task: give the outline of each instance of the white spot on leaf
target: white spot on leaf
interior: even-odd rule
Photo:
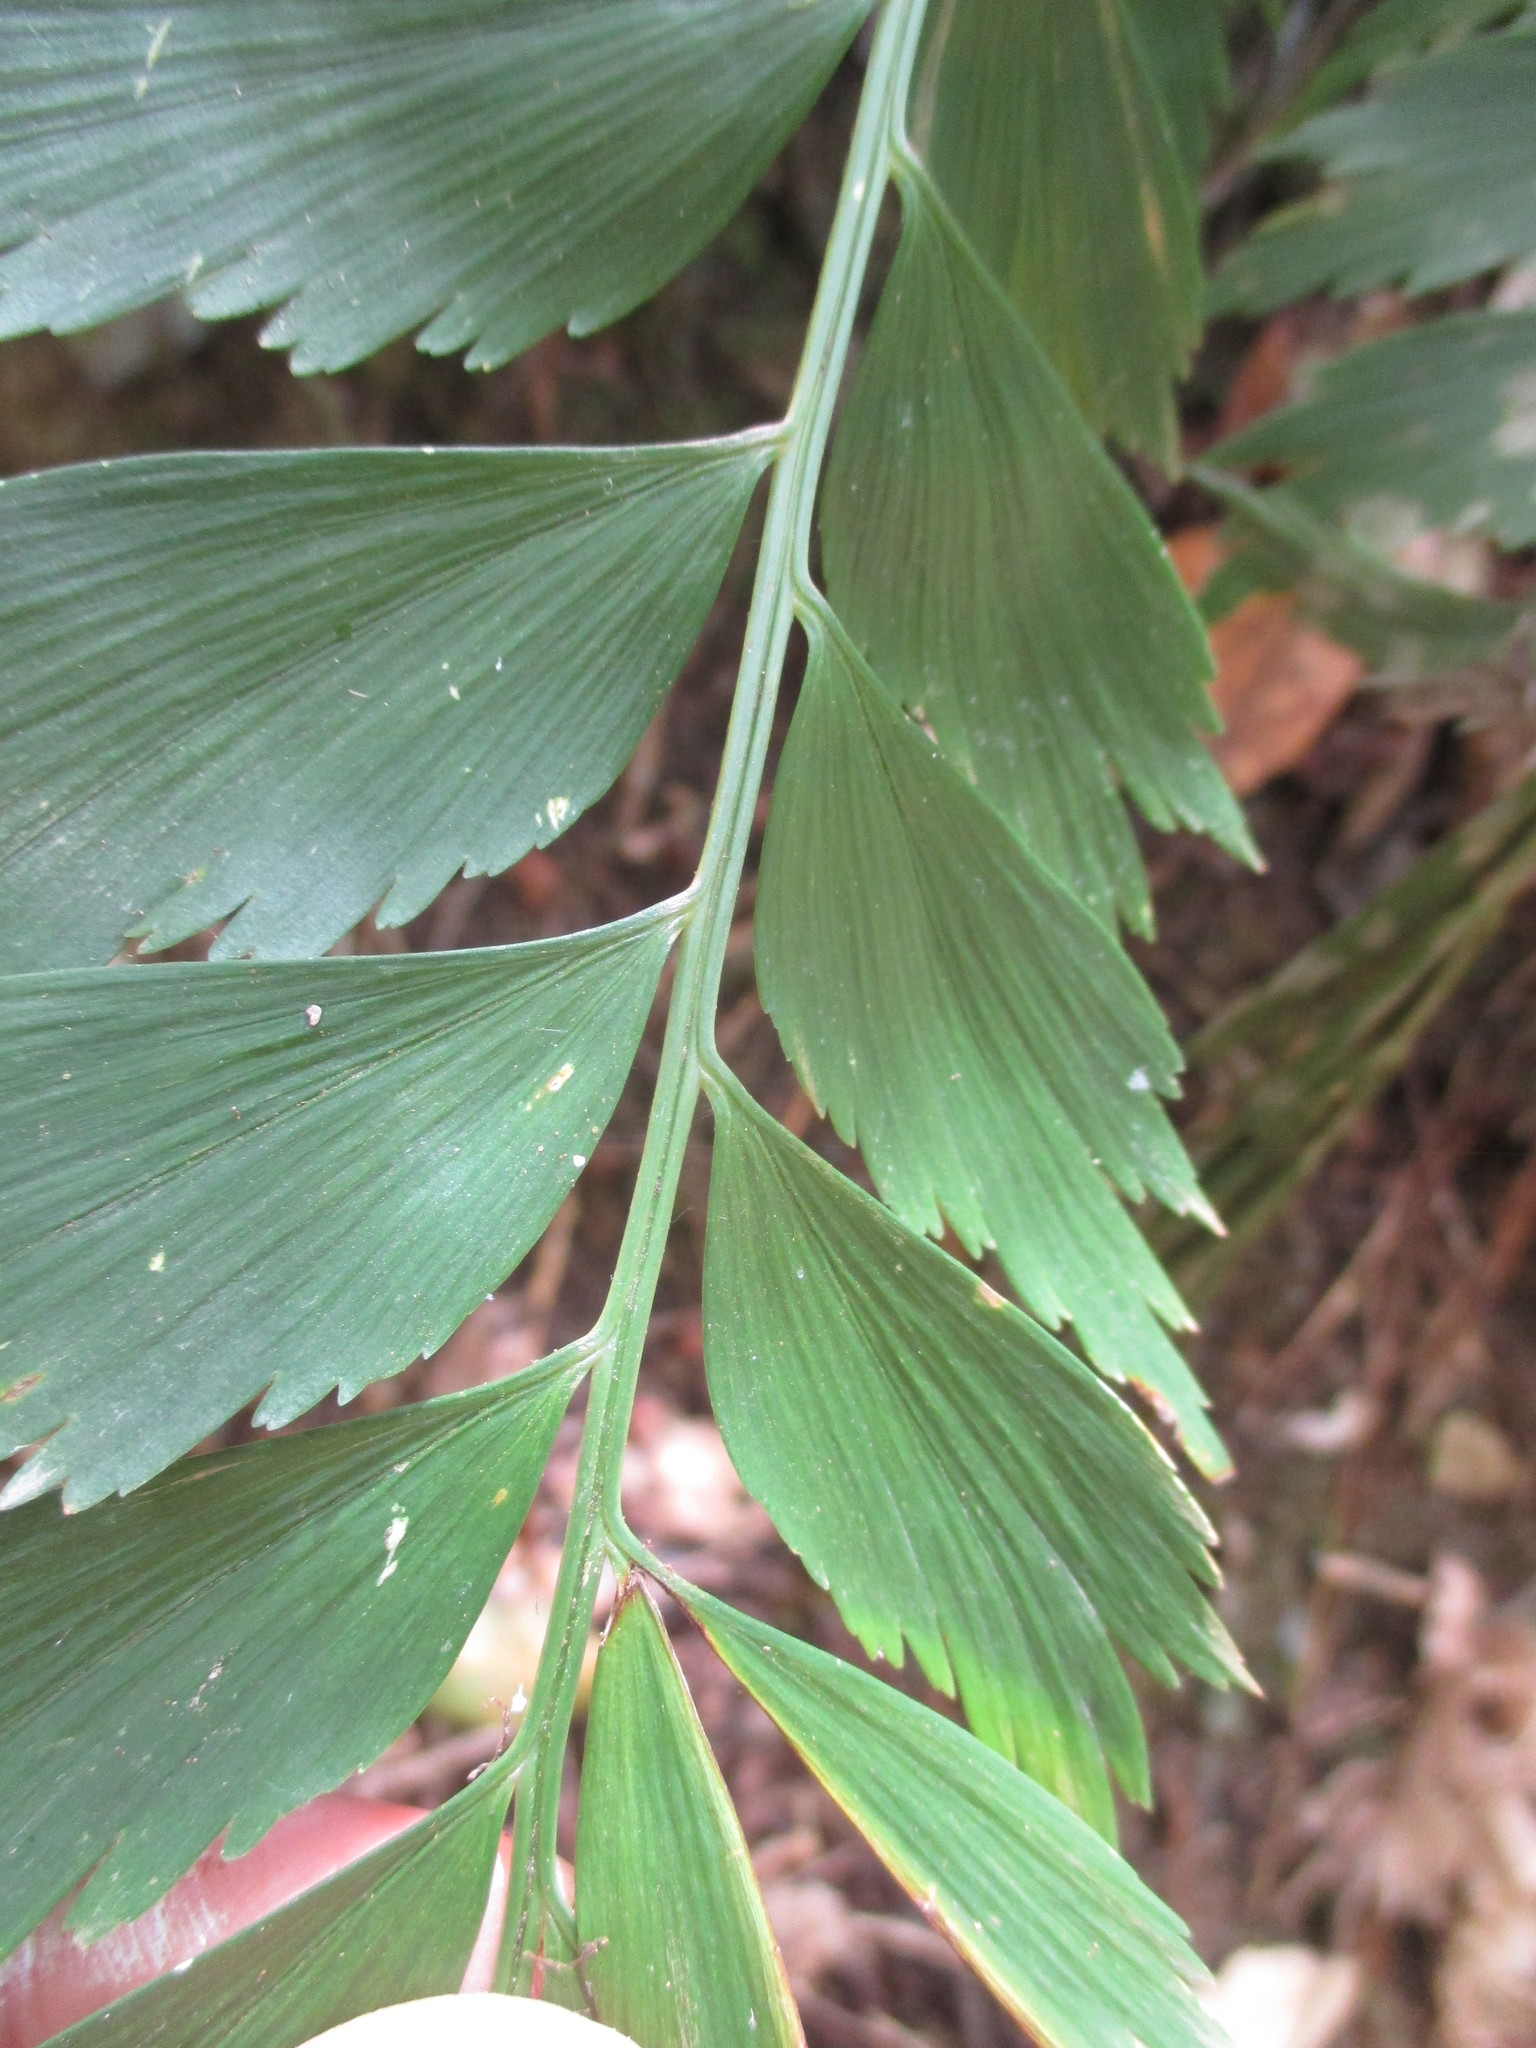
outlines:
[[[151,29],[143,70],[134,80],[133,95],[135,100],[142,100],[149,88],[151,74],[163,50],[172,25],[172,17],[167,16]]]
[[[224,1660],[220,1657],[210,1670],[206,1677],[188,1701],[189,1708],[196,1711],[201,1711],[203,1704],[203,1696],[207,1688],[218,1680],[224,1669]]]
[[[407,1532],[410,1518],[403,1514],[397,1514],[387,1527],[384,1537],[386,1561],[376,1581],[376,1586],[382,1586],[394,1573],[397,1568],[397,1554]]]

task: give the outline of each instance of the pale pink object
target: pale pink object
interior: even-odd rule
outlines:
[[[64,1926],[69,1902],[59,1906],[0,1966],[0,2048],[31,2048],[139,1986],[198,1956],[424,1818],[422,1810],[335,1793],[324,1795],[280,1820],[247,1855],[225,1862],[216,1844],[151,1910],[86,1947]],[[503,1842],[482,1925],[463,1981],[466,1992],[489,1988],[506,1900],[508,1845]]]

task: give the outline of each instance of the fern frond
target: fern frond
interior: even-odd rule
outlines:
[[[898,1880],[970,1960],[1003,2003],[1049,2048],[1220,2048],[1221,2036],[1192,1996],[1206,1978],[1177,1919],[1081,1821],[961,1728],[866,1674],[672,1580],[671,1584],[732,1672],[774,1718],[814,1774],[871,1842]]]
[[[1176,463],[1173,391],[1199,329],[1196,168],[1225,77],[1216,0],[1173,16],[1142,1],[953,0],[924,44],[924,0],[887,0],[877,25],[795,391],[775,426],[699,446],[168,456],[16,480],[0,490],[0,970],[0,1253],[12,1503],[62,1483],[74,1519],[35,1499],[0,1528],[20,1577],[1,1622],[26,1653],[0,1697],[24,1855],[11,1938],[84,1878],[76,1916],[95,1933],[154,1898],[221,1828],[235,1850],[408,1721],[463,1633],[578,1374],[591,1376],[545,1650],[512,1748],[412,1834],[70,2034],[83,2046],[287,2048],[376,2004],[451,1987],[477,1925],[497,1829],[513,1801],[508,1905],[495,1979],[617,2021],[645,2048],[801,2041],[739,1832],[649,1597],[630,1583],[596,1665],[571,1905],[558,1860],[565,1759],[602,1572],[625,1557],[671,1587],[899,1877],[1048,2048],[1205,2048],[1199,1969],[1181,1929],[1075,1811],[1112,1832],[1112,1778],[1145,1797],[1147,1760],[1122,1651],[1157,1676],[1243,1677],[1209,1601],[1211,1531],[1153,1437],[1099,1374],[1148,1391],[1209,1473],[1226,1459],[1168,1331],[1186,1316],[1122,1206],[1146,1194],[1213,1221],[1166,1115],[1179,1056],[1115,929],[1151,919],[1129,808],[1252,854],[1240,813],[1207,754],[1209,648],[1150,521],[1099,436]],[[634,306],[721,226],[850,46],[865,0],[193,1],[155,21],[119,0],[0,10],[0,333],[76,328],[179,289],[204,317],[277,308],[264,333],[303,369],[341,366],[399,333],[484,368],[563,323],[580,334]],[[552,839],[609,785],[685,659],[762,477],[772,476],[721,779],[695,881],[673,901],[594,932],[458,956],[313,959],[365,913],[402,923],[458,871],[497,870]],[[620,1459],[702,1087],[719,1115],[705,1280],[710,1388],[743,1475],[868,1646],[954,1690],[979,1734],[684,1587],[625,1527]],[[678,953],[636,1185],[605,1304],[585,1338],[506,1388],[164,1469],[253,1398],[265,1426],[408,1365],[510,1272],[574,1184],[618,1099],[674,938]],[[780,768],[761,880],[762,992],[806,1085],[864,1152],[879,1200],[816,1158],[747,1100],[720,1062],[713,1022],[791,631],[810,636],[811,666]],[[817,494],[886,190],[897,182],[901,241],[840,427],[822,510],[828,599],[812,581]],[[1036,1321],[918,1233],[946,1228],[999,1258]],[[107,965],[127,938],[159,949],[221,921],[213,963]],[[1092,1368],[1043,1328],[1070,1320]]]
[[[0,1676],[0,1797],[8,1820],[0,1864],[0,1955],[89,1874],[68,1918],[83,1941],[147,1910],[219,1835],[230,1857],[248,1850],[278,1818],[373,1760],[429,1701],[479,1612],[527,1509],[583,1363],[579,1353],[487,1389],[177,1464],[133,1494],[81,1518],[62,1518],[54,1501],[30,1503],[7,1520],[0,1632],[7,1654]],[[306,1679],[293,1707],[295,1672]]]
[[[591,1154],[630,1067],[678,916],[672,905],[602,931],[455,956],[372,956],[288,965],[197,964],[136,971],[105,969],[0,978],[0,1262],[6,1319],[4,1452],[46,1441],[8,1485],[9,1502],[63,1483],[72,1508],[141,1484],[259,1394],[263,1422],[286,1423],[337,1387],[345,1398],[438,1346],[536,1241]]]
[[[1320,164],[1326,180],[1318,196],[1274,215],[1228,259],[1216,278],[1214,309],[1264,311],[1322,289],[1343,296],[1397,283],[1414,295],[1440,289],[1536,251],[1536,131],[1529,114],[1536,97],[1536,34],[1524,28],[1476,38],[1384,70],[1366,100],[1320,113],[1270,146],[1274,156],[1304,156]]]
[[[577,1903],[577,1935],[589,1957],[585,1972],[598,2018],[638,2042],[669,2040],[750,2044],[755,2048],[804,2048],[804,2037],[736,1816],[659,1617],[643,1584],[633,1577],[623,1590],[597,1662],[584,1749],[575,1859],[582,1874]]]
[[[1507,19],[1519,12],[1519,0],[1378,0],[1356,17],[1342,41],[1287,110],[1288,121],[1298,119],[1340,101],[1382,67],[1431,48],[1455,43],[1486,25]]]
[[[1210,451],[1207,461],[1221,466],[1283,465],[1292,496],[1322,518],[1337,520],[1368,542],[1375,536],[1397,546],[1432,527],[1488,532],[1508,549],[1536,541],[1536,313],[1487,311],[1447,316],[1354,348],[1318,367],[1299,401],[1266,414]]]
[[[909,1643],[930,1683],[959,1694],[972,1730],[1111,1836],[1115,1828],[1106,1761],[1134,1798],[1150,1797],[1139,1717],[1111,1644],[1117,1643],[1168,1684],[1176,1661],[1223,1685],[1242,1667],[1198,1589],[1212,1579],[1205,1522],[1145,1430],[1079,1361],[945,1254],[914,1235],[725,1083],[712,1089],[717,1129],[705,1278],[705,1343],[711,1398],[736,1467],[869,1651],[899,1664]]]
[[[910,164],[902,178],[904,235],[833,446],[822,521],[829,597],[883,687],[930,727],[946,755],[1014,825],[1024,843],[1095,912],[1145,927],[1150,915],[1142,870],[1116,778],[1153,824],[1209,830],[1238,853],[1250,850],[1240,813],[1195,732],[1215,722],[1204,687],[1212,669],[1204,634],[1146,514],[1093,436],[1023,321],[993,282],[925,174]]]
[[[717,443],[618,450],[357,450],[146,457],[13,479],[0,490],[0,958],[9,970],[105,964],[129,935],[163,948],[225,918],[214,957],[318,955],[374,907],[384,925],[406,923],[459,871],[496,872],[559,835],[619,774],[702,625],[773,440],[760,433]]]
[[[1116,1186],[1133,1202],[1150,1191],[1175,1208],[1209,1216],[1160,1101],[1177,1087],[1178,1055],[1154,1003],[1112,936],[1012,838],[1004,824],[889,699],[831,621],[812,615],[808,673],[787,743],[765,844],[758,908],[758,960],[762,997],[807,1092],[863,1154],[879,1192],[909,1227],[939,1235],[947,1222],[972,1254],[993,1246],[1026,1304],[1052,1328],[1070,1317],[1091,1357],[1108,1373],[1154,1390],[1207,1470],[1225,1470],[1226,1457],[1205,1416],[1203,1397],[1161,1325],[1184,1326],[1187,1314],[1115,1195]]]
[[[185,0],[162,17],[129,0],[9,7],[0,18],[0,278],[0,334],[83,329],[179,289],[205,319],[279,308],[263,335],[305,371],[342,368],[412,329],[430,353],[466,351],[472,368],[501,364],[558,326],[590,333],[648,298],[728,220],[821,89],[864,17],[868,0],[554,0],[537,8],[503,0],[352,0],[344,8],[287,0]]]
[[[954,0],[939,13],[928,62],[938,73],[919,109],[914,139],[957,220],[1034,334],[1090,425],[1176,470],[1179,445],[1171,392],[1200,334],[1202,284],[1197,199],[1143,39],[1149,7],[1115,0],[1063,7],[1052,0]],[[1209,22],[1201,20],[1185,30],[1205,69],[1211,66]],[[1182,0],[1173,13],[1208,11],[1208,0]]]

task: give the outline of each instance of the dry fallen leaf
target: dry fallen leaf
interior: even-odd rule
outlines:
[[[1301,621],[1291,596],[1262,594],[1249,597],[1211,629],[1211,645],[1218,669],[1212,692],[1225,727],[1211,748],[1232,790],[1247,795],[1301,760],[1342,710],[1365,671],[1361,658]],[[1172,537],[1169,551],[1187,587],[1197,594],[1221,557],[1214,528],[1194,528]]]
[[[1216,429],[1218,440],[1235,434],[1290,398],[1303,351],[1302,321],[1294,309],[1288,309],[1267,320],[1247,350],[1228,388]]]
[[[1392,1783],[1366,1881],[1386,1917],[1442,1930],[1446,1936],[1434,1982],[1441,2048],[1527,2048],[1536,2037],[1536,1631],[1519,1616],[1489,1612],[1485,1589],[1471,1565],[1447,1556],[1435,1566],[1421,1640],[1423,1700]]]
[[[1398,291],[1377,291],[1365,295],[1348,308],[1322,300],[1280,310],[1263,324],[1235,371],[1214,428],[1214,440],[1226,439],[1277,407],[1303,395],[1314,367],[1361,343],[1384,336],[1411,323],[1408,302]]]
[[[315,2037],[303,2048],[635,2048],[631,2038],[559,2007],[537,2001],[488,1992],[434,1997],[391,2006],[350,2020]]]

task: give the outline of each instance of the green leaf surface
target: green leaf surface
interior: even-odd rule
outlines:
[[[1212,1297],[1237,1258],[1252,1244],[1403,1065],[1418,1038],[1458,988],[1517,900],[1536,883],[1536,775],[1529,776],[1426,854],[1356,913],[1295,955],[1270,981],[1208,1025],[1190,1045],[1191,1060],[1207,1081],[1206,1099],[1191,1136],[1209,1183],[1230,1222],[1230,1236],[1217,1245],[1171,1223],[1157,1233],[1180,1275],[1203,1300]]]
[[[1032,858],[912,721],[893,706],[831,618],[811,617],[808,671],[778,774],[763,858],[756,927],[760,991],[805,1088],[849,1144],[859,1144],[879,1192],[910,1228],[940,1235],[947,1221],[973,1255],[992,1244],[1029,1307],[1052,1327],[1071,1316],[1089,1353],[1106,1372],[1147,1385],[1176,1416],[1195,1457],[1210,1471],[1227,1469],[1197,1385],[1157,1319],[1180,1325],[1188,1316],[1113,1190],[1208,1214],[1159,1096],[1176,1092],[1179,1056],[1153,1000],[1113,937]]]
[[[556,837],[619,773],[702,626],[772,442],[755,434],[723,442],[625,450],[341,450],[150,457],[44,473],[0,483],[0,966],[13,969],[105,964],[129,932],[163,947],[227,917],[215,956],[320,954],[374,905],[386,925],[415,916],[459,868],[493,873]]]
[[[483,1914],[506,1800],[506,1786],[486,1775],[408,1830],[263,1920],[53,2038],[68,2048],[295,2048],[330,2026],[392,2003],[457,1991]]]
[[[1323,63],[1287,111],[1288,122],[1333,104],[1364,83],[1380,66],[1438,45],[1457,41],[1491,23],[1517,13],[1519,0],[1380,0],[1359,15],[1335,52]]]
[[[869,1652],[901,1664],[905,1637],[930,1683],[959,1696],[974,1732],[1112,1836],[1114,1816],[1106,1759],[1133,1798],[1149,1798],[1142,1727],[1113,1643],[1171,1684],[1175,1659],[1219,1685],[1241,1672],[1236,1655],[1198,1588],[1213,1579],[1206,1522],[1145,1429],[1088,1368],[946,1254],[903,1229],[884,1208],[790,1136],[733,1085],[712,1090],[717,1120],[704,1286],[705,1348],[712,1402],[735,1467]]]
[[[831,601],[887,690],[929,724],[943,750],[1013,824],[1032,851],[1099,913],[1145,926],[1150,916],[1144,877],[1117,778],[1153,824],[1210,830],[1236,849],[1248,846],[1239,811],[1194,730],[1215,723],[1204,688],[1211,666],[1205,636],[1144,511],[1091,434],[1022,320],[994,286],[925,176],[903,171],[904,234],[834,444],[821,523]]]
[[[747,1618],[697,1590],[676,1584],[677,1591],[727,1666],[773,1718],[829,1793],[846,1811],[902,1884],[1044,2048],[1220,2048],[1224,2038],[1192,1995],[1208,1980],[1177,1919],[1098,1836],[1041,1788],[955,1724],[832,1656]]]
[[[147,1910],[226,1828],[226,1854],[242,1854],[281,1816],[373,1760],[424,1707],[469,1631],[524,1517],[581,1367],[567,1360],[485,1390],[180,1463],[128,1497],[67,1518],[48,1500],[0,1518],[0,1805],[8,1816],[0,1860],[0,1955],[8,1951],[94,1866],[69,1921],[88,1940]]]
[[[0,979],[0,1259],[8,1451],[48,1438],[5,1491],[9,1502],[65,1481],[71,1507],[141,1483],[259,1394],[259,1421],[279,1425],[338,1387],[343,1399],[437,1347],[532,1246],[592,1152],[630,1067],[677,915],[669,906],[578,937],[456,955],[372,956],[261,966],[203,964],[71,971]]]
[[[1188,178],[1198,178],[1209,154],[1211,117],[1229,103],[1231,83],[1226,42],[1226,0],[1122,0],[1123,10],[1141,44],[1143,55],[1170,117]]]
[[[1292,495],[1320,517],[1337,519],[1368,545],[1400,546],[1431,527],[1489,531],[1505,548],[1521,548],[1536,540],[1536,312],[1520,311],[1454,314],[1352,349],[1317,368],[1297,402],[1272,411],[1210,451],[1208,460],[1222,466],[1283,465]]]
[[[412,328],[433,354],[468,349],[471,368],[501,364],[559,325],[590,333],[646,299],[723,226],[807,111],[864,17],[866,0],[500,0],[345,0],[318,8],[301,0],[194,0],[160,13],[123,0],[33,1],[0,14],[0,231],[0,333],[81,329],[180,289],[200,316],[215,319],[280,305],[263,338],[292,350],[298,370],[338,369]]]
[[[928,121],[920,92],[916,135],[921,152],[966,233],[1031,328],[1092,426],[1176,469],[1179,437],[1171,391],[1201,333],[1202,282],[1197,198],[1146,47],[1121,0],[957,0],[940,11],[924,67],[937,66]],[[1208,0],[1179,0],[1168,12],[1196,13],[1178,32],[1195,46],[1202,75],[1209,64]],[[1149,0],[1136,0],[1135,15],[1146,15]]]
[[[725,2043],[762,2044],[762,2048],[803,2048],[803,2035],[751,1867],[746,1842],[660,1619],[639,1580],[632,1580],[622,1593],[597,1662],[584,1747],[576,1848],[577,1921],[587,1980],[598,2018],[645,2048],[716,2048]]]
[[[1231,475],[1202,465],[1194,473],[1226,506],[1238,547],[1206,585],[1200,602],[1213,621],[1256,590],[1294,590],[1304,613],[1328,634],[1358,652],[1370,666],[1370,682],[1383,686],[1412,684],[1492,659],[1509,641],[1524,615],[1514,602],[1478,599],[1408,576],[1342,528],[1318,518],[1288,484],[1256,490]]]
[[[1536,33],[1514,31],[1480,38],[1390,67],[1379,76],[1368,99],[1317,115],[1273,145],[1273,154],[1304,155],[1320,163],[1327,179],[1319,195],[1272,215],[1224,264],[1213,287],[1215,309],[1260,312],[1323,289],[1344,297],[1398,282],[1414,295],[1440,289],[1536,251]]]

